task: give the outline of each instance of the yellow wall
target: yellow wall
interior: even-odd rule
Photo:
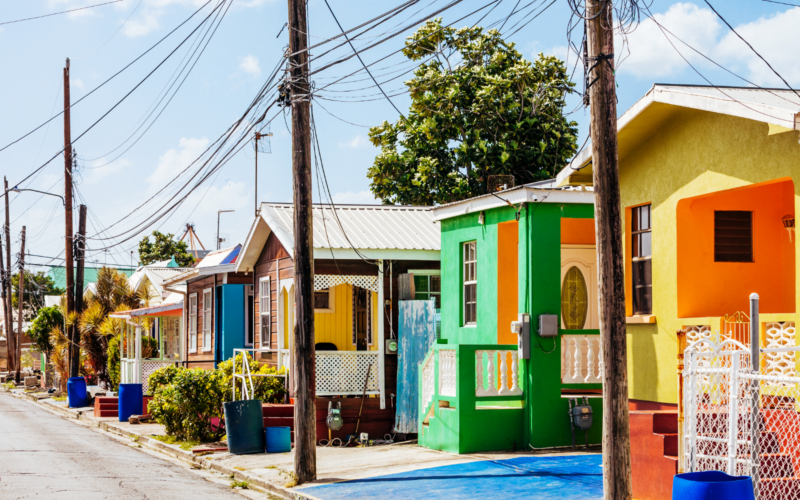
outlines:
[[[683,109],[677,112],[650,137],[619,162],[622,208],[652,203],[653,251],[653,313],[656,317],[657,324],[628,324],[628,369],[630,398],[671,403],[677,403],[676,366],[677,362],[676,331],[687,325],[711,325],[713,330],[719,330],[719,318],[703,318],[679,319],[677,307],[677,205],[681,199],[791,176],[794,183],[794,213],[800,212],[800,148],[797,131],[768,136],[768,124],[714,113]],[[795,320],[795,314],[762,314],[762,321]],[[795,311],[800,299],[800,279],[795,279]],[[798,251],[800,245],[795,245],[795,261],[800,262]],[[751,290],[741,289],[740,294],[748,296]],[[625,238],[624,244],[627,248],[630,242]]]

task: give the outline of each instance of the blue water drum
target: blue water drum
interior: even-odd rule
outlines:
[[[68,403],[68,407],[75,408],[86,407],[88,404],[87,385],[84,377],[72,377],[68,379],[67,387]]]
[[[705,471],[674,475],[672,496],[673,500],[755,500],[752,478],[748,476],[731,476],[721,471]]]
[[[265,448],[262,402],[258,400],[243,400],[223,403],[228,447],[230,453],[238,455],[242,454],[263,453]]]
[[[120,422],[127,422],[131,415],[143,415],[143,393],[142,384],[131,383],[129,384],[120,384],[118,394],[118,416]]]
[[[291,451],[291,434],[290,427],[267,427],[265,432],[266,442],[266,449],[267,453],[282,453]]]

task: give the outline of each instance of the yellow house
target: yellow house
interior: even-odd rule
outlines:
[[[733,330],[748,320],[738,312],[748,312],[750,292],[760,294],[761,343],[767,347],[796,345],[795,326],[800,291],[797,273],[798,247],[793,229],[800,198],[800,94],[790,90],[664,85],[656,85],[618,120],[619,168],[625,249],[629,394],[631,399],[666,404],[677,404],[678,390],[676,372],[677,330],[686,330],[688,341]],[[591,149],[586,147],[557,177],[558,186],[592,185]],[[747,327],[739,340],[750,342]]]

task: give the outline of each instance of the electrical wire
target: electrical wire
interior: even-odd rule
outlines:
[[[72,12],[84,10],[102,6],[121,2],[124,0],[114,0],[107,2],[103,3],[94,5],[77,8],[59,12],[28,18],[15,20],[13,21],[0,22],[0,26],[10,24],[26,21],[34,20]]]

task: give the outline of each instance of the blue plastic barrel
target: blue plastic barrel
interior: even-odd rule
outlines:
[[[262,402],[258,400],[243,400],[223,403],[228,447],[229,452],[235,455],[257,453],[263,453],[265,448]]]
[[[266,449],[267,453],[282,453],[291,451],[291,436],[290,427],[267,427],[265,432],[266,442]]]
[[[142,415],[143,397],[143,393],[142,384],[130,383],[132,384],[120,384],[118,394],[118,416],[120,422],[127,422],[131,415]]]
[[[732,476],[720,471],[705,471],[674,475],[672,500],[755,500],[752,478],[748,476]]]
[[[68,379],[67,387],[68,401],[68,407],[75,408],[86,407],[88,404],[88,399],[86,382],[84,377],[72,377]]]

